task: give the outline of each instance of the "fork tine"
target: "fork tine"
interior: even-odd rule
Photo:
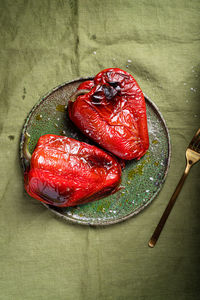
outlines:
[[[198,135],[192,145],[192,149],[194,149],[199,146],[198,145],[200,142],[200,134],[199,137]]]
[[[194,145],[194,146],[193,150],[199,153],[200,153],[200,136],[197,141]]]
[[[200,127],[192,139],[189,145],[189,149],[190,148],[194,150],[194,146],[196,148],[197,143],[199,143],[200,133]]]
[[[199,136],[194,144],[194,149],[198,149],[200,145],[199,146],[200,142],[200,136]]]

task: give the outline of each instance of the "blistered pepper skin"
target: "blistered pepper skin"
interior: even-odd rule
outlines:
[[[94,146],[66,137],[54,135],[45,135],[40,137],[40,138],[32,155],[29,169],[25,173],[24,179],[25,183],[25,189],[30,196],[38,200],[51,205],[62,207],[74,206],[96,200],[113,193],[117,190],[121,177],[121,168],[118,162],[113,157]]]
[[[98,73],[93,80],[83,82],[78,88],[78,90],[88,90],[88,92],[83,95],[79,95],[75,101],[69,101],[68,107],[69,117],[78,128],[87,136],[93,140],[105,149],[122,159],[129,160],[136,158],[139,159],[145,154],[149,146],[149,140],[147,124],[146,107],[144,97],[142,91],[136,81],[129,73],[117,68],[110,68]]]

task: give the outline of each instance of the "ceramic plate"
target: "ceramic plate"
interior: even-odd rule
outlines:
[[[148,152],[138,161],[134,160],[127,162],[125,168],[122,173],[122,189],[116,193],[100,200],[75,207],[63,208],[58,208],[44,204],[49,209],[57,215],[69,221],[85,225],[106,225],[120,222],[137,214],[150,204],[157,195],[163,184],[168,171],[170,159],[170,142],[168,130],[161,114],[153,102],[146,96],[145,97],[147,110],[148,126],[150,142],[150,146]],[[62,84],[40,99],[38,103],[31,110],[25,122],[22,132],[20,143],[20,156],[23,169],[24,171],[24,158],[22,150],[24,141],[24,134],[27,130],[31,137],[29,148],[30,152],[33,152],[38,140],[41,135],[50,134],[64,135],[70,137],[92,144],[92,142],[79,132],[69,119],[67,113],[66,108],[67,102],[70,96],[76,89],[80,83],[91,78],[85,78]]]

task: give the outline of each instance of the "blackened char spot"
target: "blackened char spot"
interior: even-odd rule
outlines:
[[[118,82],[109,82],[109,85],[99,85],[94,93],[92,97],[92,103],[95,104],[99,105],[104,98],[104,97],[108,100],[109,100],[113,99],[116,95],[120,93],[121,90],[120,85]]]
[[[121,89],[120,84],[119,82],[108,82],[110,86],[117,90],[118,91],[122,90]]]
[[[98,86],[96,90],[92,96],[92,103],[97,105],[101,104],[101,100],[102,101],[104,97],[103,88],[102,86]]]
[[[46,188],[44,192],[44,190],[39,192],[39,191],[34,193],[38,194],[37,195],[46,201],[51,205],[59,206],[60,205],[66,204],[72,196],[74,192],[75,191],[71,188],[69,188],[64,191],[56,191],[56,188],[55,191],[51,191],[53,190],[51,189]]]
[[[99,93],[95,93],[94,95],[93,93],[92,99],[92,103],[97,105],[100,104],[101,104],[101,102],[103,99],[103,95]]]
[[[100,156],[91,155],[86,158],[87,162],[91,167],[95,166],[97,167],[101,167],[110,168],[112,165],[112,161],[108,160],[106,157]]]
[[[104,94],[107,100],[111,100],[112,99],[117,95],[118,91],[114,88],[111,86],[104,86],[103,88],[104,90]]]

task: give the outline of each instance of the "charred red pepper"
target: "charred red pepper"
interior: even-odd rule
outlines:
[[[94,80],[86,81],[80,84],[76,93],[71,98],[68,105],[68,111],[71,119],[82,132],[104,148],[119,157],[126,160],[130,160],[135,158],[139,159],[145,154],[149,146],[149,141],[147,124],[146,109],[144,97],[142,91],[133,77],[129,73],[117,68],[109,68],[111,69],[106,69],[96,75]]]
[[[48,135],[41,136],[32,155],[27,151],[27,135],[24,144],[24,154],[27,160],[30,160],[30,166],[26,171],[24,176],[25,184],[25,188],[28,194],[34,198],[48,204],[61,207],[74,206],[96,200],[115,192],[118,188],[121,176],[121,168],[118,162],[112,157],[97,147],[66,137],[48,134]]]

